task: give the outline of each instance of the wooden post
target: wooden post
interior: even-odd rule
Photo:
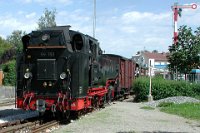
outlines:
[[[3,71],[0,69],[0,86],[2,86],[2,82],[4,77]]]
[[[151,77],[152,79],[151,74],[151,70],[152,68],[151,61],[150,59],[149,68],[149,76],[150,78],[149,89],[148,102],[149,102],[153,101],[152,90],[152,82]]]

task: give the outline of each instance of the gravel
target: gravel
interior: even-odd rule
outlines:
[[[148,102],[144,104],[146,105],[154,108],[157,107],[160,103],[167,102],[171,102],[176,104],[187,103],[196,103],[200,102],[200,100],[198,100],[194,98],[183,96],[177,96],[175,97],[171,97],[159,100]]]
[[[147,110],[140,108],[147,105],[147,103],[120,102],[114,102],[116,103],[112,105],[98,111],[92,112],[92,113],[82,117],[81,118],[70,123],[71,124],[61,126],[58,130],[54,131],[56,133],[68,132],[71,133],[117,133],[148,132],[153,132],[157,133],[164,132],[183,132],[196,133],[200,132],[200,122],[186,119],[175,115],[171,115],[166,113],[161,112],[157,109],[151,110]],[[166,100],[172,101],[177,103],[188,102],[197,102],[197,100],[191,98],[185,97],[173,97]]]

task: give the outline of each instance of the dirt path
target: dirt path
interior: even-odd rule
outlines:
[[[55,132],[60,133],[65,132],[80,133],[122,133],[127,132],[125,133],[138,132],[160,132],[158,133],[167,132],[187,132],[191,133],[192,132],[199,133],[200,131],[200,122],[190,120],[180,117],[160,112],[159,110],[150,110],[140,109],[145,105],[140,103],[122,102],[116,102],[116,104],[112,104],[111,106],[106,107],[106,108],[83,117],[81,119],[74,121],[74,122],[67,125],[61,126],[61,128],[60,129],[55,131]]]

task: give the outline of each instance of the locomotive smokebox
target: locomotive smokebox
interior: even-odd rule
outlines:
[[[56,61],[55,59],[37,59],[37,79],[40,80],[56,80],[57,76]]]

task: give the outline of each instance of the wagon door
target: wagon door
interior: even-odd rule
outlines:
[[[133,74],[134,67],[133,63],[130,59],[128,62],[128,67],[129,65],[128,70],[128,88],[131,88],[133,79],[134,77],[134,72]]]
[[[125,87],[126,89],[129,88],[129,61],[127,60],[125,60],[125,73],[124,71],[125,75]]]
[[[125,88],[125,60],[122,60],[121,58],[120,63],[120,89]]]

